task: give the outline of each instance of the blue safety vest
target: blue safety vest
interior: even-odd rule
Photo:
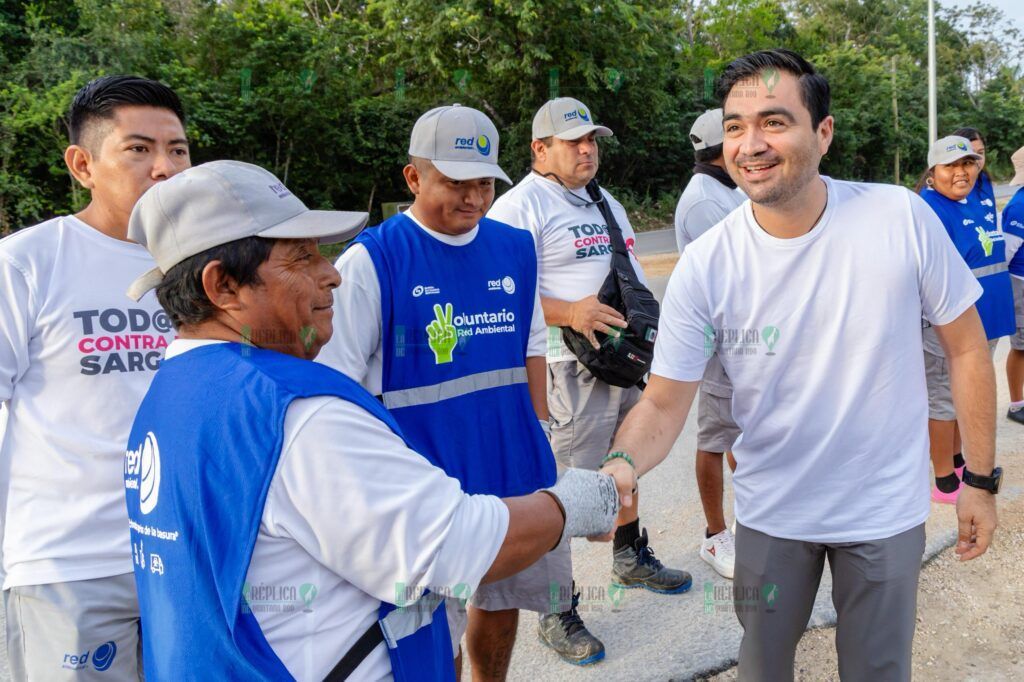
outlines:
[[[290,674],[268,644],[254,615],[243,600],[244,586],[269,487],[280,456],[286,412],[293,399],[332,395],[360,406],[401,436],[398,426],[377,401],[351,379],[327,367],[279,353],[236,344],[216,344],[197,348],[163,362],[135,418],[126,455],[124,480],[141,617],[145,674],[149,680],[289,680]],[[396,680],[452,680],[454,675],[451,643],[443,604],[425,612],[383,604],[379,612]]]
[[[433,238],[402,213],[377,226],[362,232],[356,241],[366,248],[374,264],[381,292],[382,339],[382,399],[415,449],[460,482],[467,493],[505,497],[523,495],[553,484],[557,476],[553,454],[536,416],[528,390],[525,363],[535,298],[536,256],[531,234],[484,217],[475,238],[467,245],[453,246]]]
[[[1004,235],[998,228],[994,217],[995,208],[969,198],[961,201],[951,200],[930,187],[920,194],[938,215],[955,246],[983,287],[983,294],[975,304],[984,326],[988,338],[993,339],[1013,334],[1016,328],[1014,313],[1012,287],[1005,257]]]
[[[1002,226],[1005,233],[1024,239],[1024,186],[1017,191],[1002,211]],[[1008,266],[1011,275],[1024,278],[1024,246],[1015,253]]]
[[[981,171],[976,182],[969,195],[968,200],[982,205],[992,212],[996,212],[996,205],[994,187],[987,172]]]

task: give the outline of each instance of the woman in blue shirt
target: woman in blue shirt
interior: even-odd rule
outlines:
[[[934,142],[928,153],[929,166],[921,196],[938,215],[953,243],[982,285],[984,292],[976,305],[992,349],[999,338],[1015,332],[1012,288],[1005,258],[1005,243],[996,221],[994,203],[990,208],[983,200],[972,199],[980,172],[980,157],[965,137],[949,136]],[[963,464],[960,439],[956,426],[945,354],[933,330],[927,327],[924,331],[925,361],[929,395],[929,428],[932,461],[936,480],[931,496],[935,502],[955,503],[960,488]]]
[[[954,131],[951,135],[962,137],[968,140],[974,153],[979,156],[978,165],[979,173],[975,185],[968,198],[969,201],[980,203],[991,211],[996,212],[994,188],[989,174],[984,170],[986,161],[986,150],[985,143],[978,129],[971,127],[961,127]]]

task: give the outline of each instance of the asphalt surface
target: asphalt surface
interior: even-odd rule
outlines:
[[[677,248],[673,226],[669,226],[665,229],[637,233],[637,240],[636,249],[637,253],[644,256],[675,252]],[[996,198],[1000,199],[1012,196],[1020,188],[1016,186],[1004,185],[995,185],[994,190]]]

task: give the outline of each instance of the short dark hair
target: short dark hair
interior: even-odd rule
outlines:
[[[213,261],[220,261],[225,272],[241,286],[263,284],[257,272],[260,265],[268,259],[276,240],[253,236],[218,245],[184,260],[171,268],[156,289],[157,298],[176,329],[201,323],[213,316],[216,309],[205,293],[202,281],[202,273],[207,264]]]
[[[550,148],[553,144],[553,136],[548,136],[543,138],[537,138],[543,143],[545,147]],[[536,161],[537,157],[536,153],[531,144],[530,151],[531,149],[531,163]]]
[[[724,147],[723,143],[721,143],[702,149],[694,150],[694,156],[696,161],[700,163],[710,163],[722,156]]]
[[[966,138],[969,141],[981,141],[984,145],[984,141],[979,130],[972,127],[961,127],[953,131],[952,135]]]
[[[69,137],[71,144],[80,144],[85,130],[94,122],[113,119],[117,108],[123,106],[149,106],[167,109],[176,115],[184,128],[185,122],[185,114],[181,103],[176,93],[166,85],[153,80],[131,75],[109,75],[92,80],[77,92],[70,106],[68,117],[69,123]]]
[[[813,66],[797,53],[787,49],[777,48],[751,53],[736,59],[726,67],[719,79],[716,91],[719,100],[723,103],[735,85],[741,81],[753,80],[767,70],[774,69],[787,72],[797,77],[801,87],[801,97],[803,103],[810,113],[812,128],[816,130],[821,122],[829,115],[830,103],[830,87],[826,78],[815,71]]]

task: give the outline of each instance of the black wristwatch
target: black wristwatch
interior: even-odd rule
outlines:
[[[983,476],[975,474],[964,468],[963,473],[962,480],[964,484],[981,489],[987,490],[993,494],[998,494],[1001,482],[1002,472],[1002,467],[996,467],[990,476]]]

